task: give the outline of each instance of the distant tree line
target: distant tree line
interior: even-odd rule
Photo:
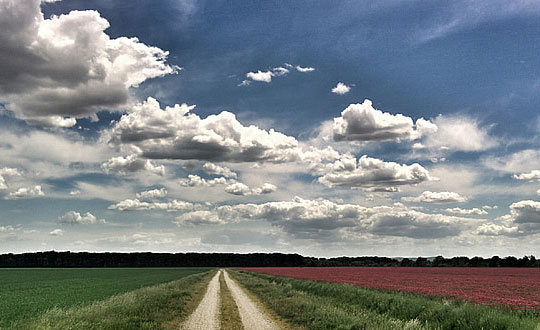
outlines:
[[[305,257],[297,254],[263,253],[238,254],[234,253],[152,253],[148,252],[126,253],[112,253],[64,252],[49,251],[18,254],[0,254],[0,268],[45,267],[79,267],[83,268],[90,267],[343,267],[347,266],[362,267],[540,267],[540,261],[533,256],[525,256],[521,258],[510,256],[502,258],[495,256],[488,258],[475,257],[471,258],[465,257],[446,258],[439,256],[432,258],[402,258],[374,257],[367,256],[361,257],[348,257],[326,258]]]

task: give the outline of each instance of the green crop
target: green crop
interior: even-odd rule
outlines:
[[[38,315],[54,308],[59,309],[78,307],[116,295],[141,288],[168,282],[208,270],[209,269],[183,268],[96,268],[94,269],[0,269],[0,329],[7,329],[9,324],[16,320],[34,318]]]

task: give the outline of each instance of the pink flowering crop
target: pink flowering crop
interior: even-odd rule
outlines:
[[[540,310],[540,268],[442,268],[434,267],[426,268],[418,267],[414,268],[402,267],[326,267],[322,268],[284,267],[277,267],[273,268],[240,268],[246,270],[273,275],[320,281],[351,284],[363,287],[370,288],[403,291],[459,299],[481,304],[510,306],[515,308]]]

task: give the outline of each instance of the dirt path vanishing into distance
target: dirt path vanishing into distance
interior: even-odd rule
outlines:
[[[278,325],[265,315],[261,310],[245,292],[231,279],[226,271],[224,271],[224,279],[237,305],[238,309],[244,328],[244,329],[249,330],[255,329],[260,330],[277,330],[279,329]]]
[[[220,312],[219,304],[220,298],[220,288],[219,277],[222,271],[223,270],[219,270],[209,283],[208,288],[203,298],[198,306],[181,327],[184,330],[218,330],[220,327],[219,311]]]
[[[182,325],[179,329],[186,330],[216,330],[220,329],[220,285],[219,278],[221,273],[223,272],[225,282],[237,306],[244,329],[249,330],[278,330],[281,328],[267,316],[263,312],[235,281],[231,279],[225,270],[219,270],[209,283],[206,293],[196,309]]]

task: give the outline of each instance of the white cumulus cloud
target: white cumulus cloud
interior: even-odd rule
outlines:
[[[412,140],[420,138],[422,135],[432,133],[437,131],[438,126],[422,118],[418,119],[415,125],[410,117],[399,114],[394,115],[374,108],[371,101],[367,99],[361,104],[351,104],[341,113],[341,117],[334,118],[333,127],[333,137],[335,141],[389,141]]]
[[[477,208],[468,209],[456,208],[448,208],[444,210],[449,213],[461,215],[485,215],[489,213],[486,210]]]
[[[230,169],[226,167],[215,164],[210,162],[206,162],[203,166],[203,170],[208,174],[212,174],[221,175],[225,177],[232,178],[237,178],[237,173],[234,172]]]
[[[327,172],[317,180],[325,185],[331,187],[339,186],[348,187],[361,187],[365,188],[380,187],[393,187],[401,185],[408,185],[421,183],[432,179],[426,169],[417,163],[410,165],[400,164],[393,162],[387,162],[364,155],[358,159],[354,157],[344,157],[327,166]]]
[[[274,74],[273,72],[269,71],[262,71],[258,70],[257,72],[247,72],[246,77],[255,81],[270,83]]]
[[[205,187],[219,185],[223,185],[228,183],[231,182],[224,177],[221,177],[210,179],[201,178],[200,176],[196,175],[188,175],[188,178],[186,178],[180,179],[180,185],[186,187],[198,187],[200,186]]]
[[[239,195],[243,196],[251,194],[251,189],[246,185],[242,183],[237,182],[229,185],[225,188],[225,192],[235,195]]]
[[[337,87],[332,88],[331,92],[339,95],[343,95],[349,92],[351,88],[345,84],[341,82],[337,82],[339,83],[335,86]]]
[[[189,202],[176,200],[172,200],[167,202],[145,202],[138,199],[126,199],[116,204],[110,205],[108,209],[123,211],[145,211],[149,210],[164,211],[172,212],[177,211],[192,211],[202,207],[200,205]]]
[[[74,11],[45,19],[41,11],[39,0],[5,0],[0,3],[0,16],[2,20],[0,34],[0,51],[2,79],[0,79],[0,102],[6,104],[6,108],[14,112],[17,117],[38,125],[67,127],[75,124],[75,118],[87,117],[96,119],[95,113],[105,108],[113,109],[127,103],[129,87],[135,87],[148,79],[176,72],[178,68],[166,64],[167,52],[155,47],[147,46],[136,38],[121,37],[113,39],[104,32],[109,26],[109,22],[94,10]]]
[[[154,189],[141,192],[137,193],[135,197],[142,199],[152,199],[161,198],[167,196],[168,191],[164,188],[159,188],[161,189]]]
[[[429,214],[409,209],[402,205],[374,207],[368,207],[352,204],[344,204],[322,199],[311,200],[295,197],[292,201],[269,202],[258,204],[243,204],[219,206],[212,210],[208,210],[204,214],[212,218],[213,223],[226,223],[242,221],[264,220],[282,229],[287,233],[298,238],[323,240],[332,240],[344,236],[354,237],[366,233],[382,236],[408,237],[419,239],[429,239],[456,236],[474,224],[476,220],[439,214]]]
[[[74,211],[69,211],[62,216],[58,218],[58,223],[64,225],[83,225],[99,223],[106,223],[105,219],[99,219],[89,212],[87,212],[82,216],[81,213]]]
[[[423,191],[419,196],[415,197],[404,197],[401,199],[408,202],[425,203],[448,203],[465,202],[467,199],[457,193],[445,191],[441,192]]]
[[[296,70],[303,73],[315,71],[315,68],[311,67],[308,67],[296,66]]]
[[[33,187],[28,187],[19,188],[17,191],[9,193],[6,199],[16,199],[31,198],[40,197],[45,195],[43,191],[42,190],[40,185],[36,185]]]
[[[540,202],[531,200],[524,200],[510,204],[510,213],[499,218],[503,223],[502,225],[494,224],[485,224],[478,227],[476,233],[480,235],[495,236],[505,235],[508,236],[523,236],[536,234],[540,233]]]
[[[126,157],[121,156],[117,157],[113,157],[106,162],[101,165],[101,168],[107,173],[113,170],[118,171],[123,174],[130,172],[146,171],[162,176],[165,174],[165,168],[162,164],[158,166],[153,164],[150,160],[146,159],[142,159],[135,155],[130,155]]]
[[[258,195],[265,194],[269,194],[277,190],[277,187],[274,185],[269,183],[265,183],[260,187],[256,188],[252,190],[253,194]]]
[[[189,111],[194,108],[186,105],[171,107],[166,107],[163,111],[156,99],[148,98],[148,100],[134,107],[131,112],[123,116],[112,128],[110,143],[114,145],[128,145],[136,147],[141,151],[143,157],[154,159],[174,159],[240,162],[266,162],[279,163],[295,161],[300,159],[301,153],[296,139],[273,130],[265,131],[253,125],[245,126],[238,122],[234,114],[224,111],[217,115],[211,115],[203,119]]]

